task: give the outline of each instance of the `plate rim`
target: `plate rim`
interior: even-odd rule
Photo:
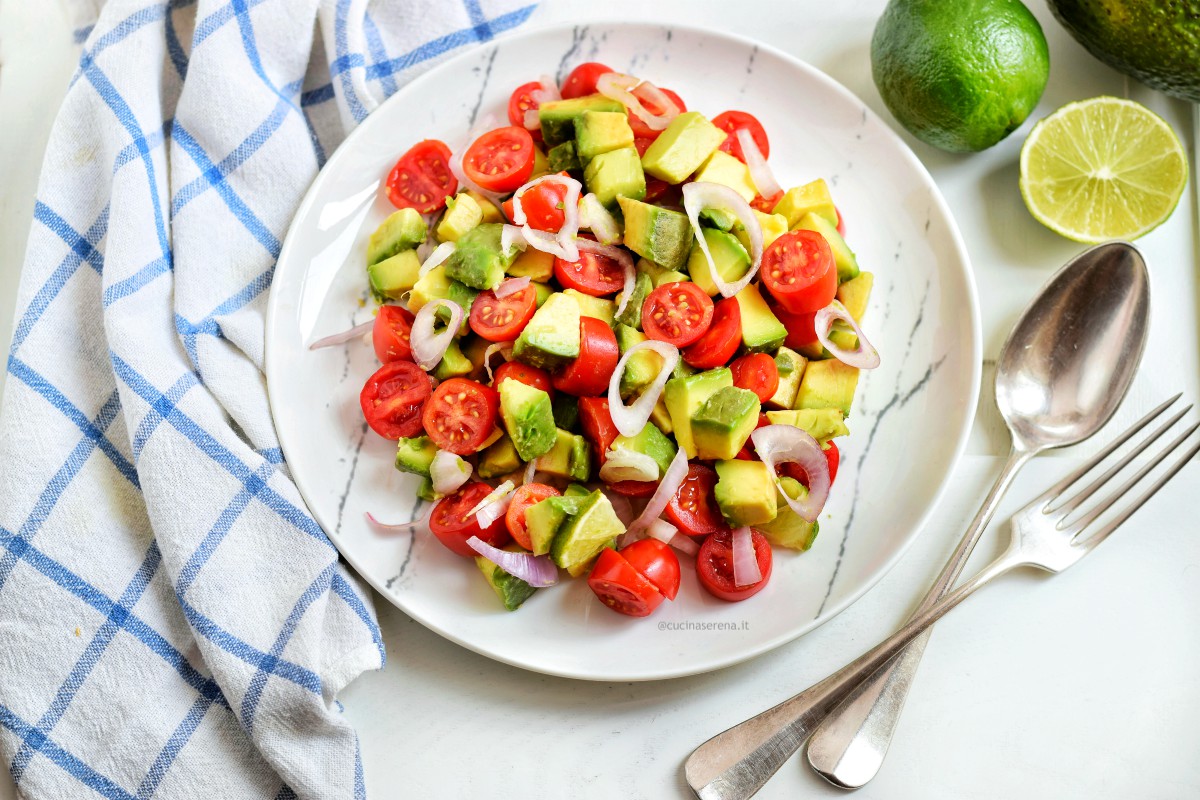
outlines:
[[[446,639],[487,658],[532,672],[564,678],[602,682],[637,682],[686,677],[715,671],[740,664],[790,643],[833,620],[879,583],[909,551],[944,498],[953,475],[967,448],[978,404],[982,377],[982,328],[978,294],[970,257],[957,222],[934,178],[903,138],[858,95],[816,66],[773,45],[751,37],[698,25],[599,18],[582,23],[540,24],[508,31],[489,42],[468,48],[409,81],[381,103],[376,112],[388,104],[403,102],[404,95],[456,64],[478,56],[480,48],[550,34],[569,32],[584,27],[618,27],[636,31],[682,31],[757,49],[770,54],[807,73],[844,98],[861,105],[868,118],[881,125],[900,146],[901,157],[925,180],[932,204],[947,222],[947,234],[958,259],[967,296],[972,342],[969,365],[970,379],[969,397],[963,407],[969,411],[960,428],[949,464],[929,502],[895,552],[866,577],[862,584],[837,603],[797,629],[754,644],[741,653],[716,657],[681,668],[662,668],[621,675],[599,675],[519,661],[488,650],[410,611],[381,582],[370,577],[342,544],[343,536],[321,529],[360,578],[405,615]],[[298,221],[311,213],[318,194],[341,159],[347,158],[358,139],[365,135],[365,120],[346,136],[313,179],[291,218],[276,264],[284,262],[296,245]],[[271,333],[278,319],[281,294],[273,278],[264,319],[264,375],[273,427],[279,402],[271,388],[279,363],[271,357],[275,350]],[[299,476],[290,474],[307,511],[320,526]],[[275,430],[286,464],[289,449]]]

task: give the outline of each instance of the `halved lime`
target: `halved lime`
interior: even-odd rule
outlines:
[[[1132,240],[1154,229],[1170,216],[1187,184],[1188,162],[1177,135],[1163,119],[1135,101],[1103,96],[1069,104],[1040,121],[1025,140],[1020,159],[1020,189],[1028,210],[1038,221],[1069,239],[1090,243],[1114,239]]]

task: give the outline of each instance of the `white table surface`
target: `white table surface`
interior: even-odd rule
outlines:
[[[985,367],[979,414],[955,487],[901,564],[849,610],[813,633],[755,661],[704,676],[646,684],[585,683],[541,676],[496,663],[447,642],[381,601],[379,610],[389,657],[386,670],[361,677],[341,697],[360,733],[371,797],[688,797],[679,766],[696,743],[824,677],[887,634],[908,613],[940,567],[996,472],[1007,440],[991,399],[991,364],[1013,320],[1041,283],[1080,247],[1045,230],[1028,216],[1017,193],[1017,158],[1028,124],[987,153],[964,157],[939,153],[902,133],[931,171],[954,209],[972,258],[982,305]],[[895,800],[1087,798],[1091,800],[1200,797],[1200,680],[1200,542],[1189,504],[1200,486],[1200,465],[1194,464],[1083,565],[1053,580],[1035,575],[1010,576],[940,624],[885,766],[858,797]],[[0,0],[0,346],[8,350],[15,293],[42,150],[77,56],[63,11],[54,1]],[[610,0],[603,4],[556,2],[536,11],[531,24],[606,18],[634,18],[717,27],[761,39],[825,69],[890,120],[870,77],[868,41],[884,0],[729,3]],[[1153,272],[1154,312],[1151,340],[1140,374],[1115,424],[1135,418],[1174,390],[1200,398],[1196,209],[1190,190],[1168,224],[1139,241]],[[1040,1],[1028,3],[1045,28],[1051,51],[1051,79],[1035,119],[1070,101],[1105,93],[1130,97],[1153,107],[1193,148],[1191,108],[1134,84],[1097,63],[1063,32]],[[1067,469],[1086,446],[1035,461],[1017,480],[997,518],[1002,518]],[[793,759],[759,795],[765,798],[842,796]],[[999,551],[1003,527],[994,524],[973,564]],[[0,800],[15,796],[6,774],[0,776]],[[720,632],[665,632],[661,635],[721,636]]]

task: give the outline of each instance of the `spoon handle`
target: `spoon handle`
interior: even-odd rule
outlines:
[[[862,787],[875,776],[886,754],[932,630],[928,628],[887,665],[857,686],[814,732],[809,742],[807,757],[812,768],[834,785],[850,789]],[[934,605],[955,583],[1015,475],[1036,452],[1014,444],[1007,460],[992,488],[954,551],[913,615],[918,616]]]

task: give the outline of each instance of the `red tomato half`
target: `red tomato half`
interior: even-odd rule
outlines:
[[[834,442],[830,441],[824,452],[828,467],[831,486],[836,477],[840,461],[840,452]],[[785,463],[779,466],[779,471],[782,475],[793,478],[807,487],[809,483],[806,472],[796,463]]]
[[[386,184],[386,194],[390,202],[397,208],[412,208],[421,213],[431,213],[443,207],[447,196],[457,192],[458,183],[449,166],[451,151],[442,141],[430,139],[419,142],[407,151],[396,163],[388,177]]]
[[[373,325],[372,336],[373,346],[377,357],[383,364],[401,360],[408,361],[412,360],[410,340],[412,324],[415,316],[402,307],[393,305],[382,305]]]
[[[649,497],[654,493],[659,485],[657,481],[647,481],[626,480],[608,484],[611,489],[619,494],[630,497]]]
[[[474,453],[495,427],[499,408],[499,396],[496,390],[471,380],[462,378],[452,378],[441,383],[425,405],[422,420],[426,434],[440,448],[461,456]]]
[[[709,329],[715,308],[710,297],[692,281],[664,284],[653,290],[644,303],[642,313],[643,332],[650,338],[667,342],[679,348],[695,343]]]
[[[779,192],[769,198],[765,198],[760,195],[755,196],[750,204],[752,208],[766,214],[771,214],[776,206],[783,197],[783,192]]]
[[[733,577],[732,531],[712,533],[701,546],[696,563],[698,576],[702,587],[715,597],[731,602],[743,600],[759,592],[769,581],[772,569],[772,553],[769,543],[761,533],[752,529],[752,541],[762,578],[752,585],[735,585]]]
[[[786,328],[788,332],[785,345],[794,350],[799,350],[818,341],[815,330],[815,312],[804,314],[793,314],[787,311],[776,303],[769,303],[772,312]]]
[[[712,123],[717,127],[727,132],[727,136],[719,149],[732,155],[745,163],[745,158],[740,144],[737,139],[736,130],[743,128],[747,128],[764,159],[768,158],[770,150],[768,137],[763,127],[756,117],[746,112],[732,110],[721,113],[712,119]]]
[[[617,260],[595,252],[580,250],[578,259],[572,262],[556,257],[553,262],[555,277],[562,286],[596,297],[601,297],[621,291],[624,286],[624,270]]]
[[[628,122],[635,135],[635,144],[637,138],[656,139],[663,131],[653,129],[631,112],[628,112]],[[643,108],[655,115],[662,115],[667,109],[660,107],[646,96],[645,90],[640,87],[633,90],[633,94],[641,101]],[[672,101],[680,113],[687,111],[686,105],[678,95],[670,89],[662,88],[663,93]]]
[[[569,99],[597,93],[597,82],[600,76],[608,72],[614,72],[611,68],[599,62],[586,62],[576,67],[571,71],[561,87],[561,94],[564,99]]]
[[[806,230],[793,230],[777,238],[765,251],[760,272],[763,284],[780,305],[793,314],[813,313],[825,307],[835,298],[838,282],[836,266],[829,244],[821,234]]]
[[[565,219],[563,206],[566,190],[560,183],[539,183],[521,196],[521,205],[526,214],[527,222],[533,229],[554,233],[559,231]],[[503,210],[510,221],[514,220],[513,202],[511,198],[502,203]],[[564,171],[561,175],[568,175]]]
[[[731,297],[723,299],[716,303],[711,324],[707,331],[693,344],[686,348],[682,357],[686,363],[698,369],[709,369],[725,365],[737,350],[742,338],[740,307],[736,298]]]
[[[602,395],[607,392],[607,387],[620,356],[614,332],[606,323],[593,317],[580,317],[580,355],[552,377],[552,384],[559,391],[581,397]]]
[[[840,212],[840,210],[835,207],[835,211],[837,219],[837,223],[836,228],[839,234],[845,237],[845,230],[844,219]]]
[[[384,365],[369,378],[360,394],[360,405],[368,425],[377,433],[385,438],[394,440],[417,435],[422,428],[422,411],[430,397],[431,383],[428,375],[411,361],[393,361]]]
[[[580,422],[585,438],[593,445],[594,450],[598,455],[601,466],[605,461],[607,451],[619,433],[612,420],[607,397],[583,397],[579,399]]]
[[[493,342],[514,341],[533,316],[537,308],[536,291],[532,286],[527,286],[519,291],[498,299],[492,290],[483,291],[474,299],[469,316],[469,324],[472,330],[480,336]]]
[[[731,366],[734,386],[755,392],[761,402],[765,402],[773,396],[778,388],[779,380],[779,371],[772,356],[762,353],[755,353],[738,358]]]
[[[552,399],[554,395],[554,389],[551,383],[551,376],[544,370],[514,360],[506,362],[496,369],[494,375],[493,386],[498,390],[501,382],[507,378],[514,379],[524,384],[545,391]]]
[[[687,475],[665,509],[666,517],[683,533],[693,536],[705,535],[729,529],[716,504],[714,489],[718,479],[715,470],[703,464],[690,463]]]
[[[463,159],[463,171],[472,182],[489,191],[502,193],[514,191],[527,181],[532,173],[535,159],[535,147],[531,134],[523,127],[514,125],[488,131],[473,142],[467,150]]]
[[[546,484],[530,483],[518,487],[514,493],[504,519],[507,529],[514,541],[527,550],[532,550],[532,541],[527,531],[526,520],[526,512],[529,507],[549,497],[561,495],[557,489]]]
[[[512,93],[508,106],[508,119],[513,126],[524,127],[525,112],[539,107],[539,102],[533,98],[533,93],[543,89],[539,81],[531,81],[520,86]],[[535,140],[540,139],[540,131],[529,131]]]
[[[470,481],[454,493],[446,496],[434,508],[429,519],[430,530],[441,543],[453,552],[463,557],[473,557],[480,555],[465,542],[474,535],[490,545],[501,547],[510,540],[504,517],[498,519],[485,529],[481,529],[475,515],[468,513],[493,490],[483,482]]]
[[[668,545],[657,539],[647,538],[636,541],[618,552],[629,564],[645,577],[669,600],[675,600],[680,584],[680,565],[677,555]]]
[[[631,616],[642,617],[650,615],[663,601],[663,595],[650,580],[643,575],[615,550],[605,548],[601,552],[588,579],[588,585],[604,604],[615,611]]]

